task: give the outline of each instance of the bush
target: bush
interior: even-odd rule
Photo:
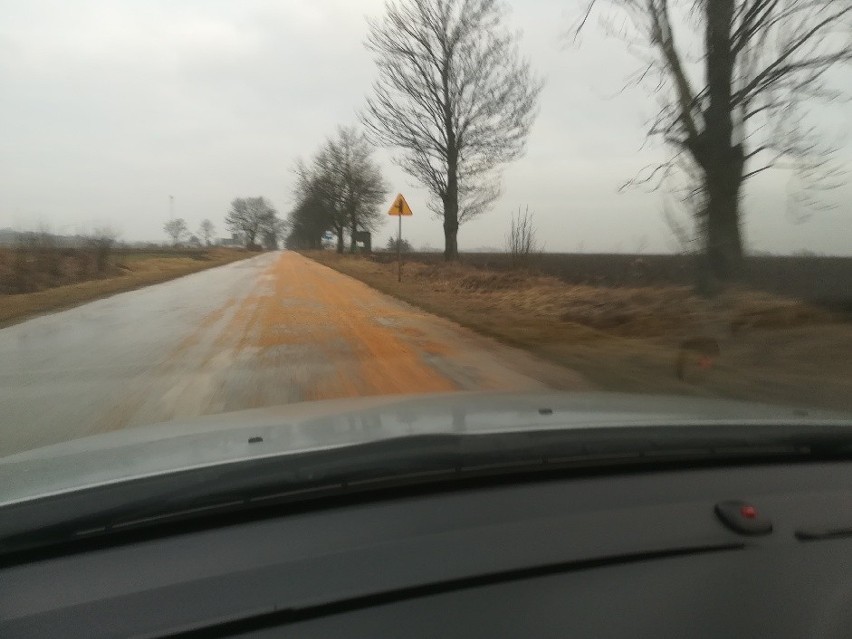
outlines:
[[[35,232],[21,232],[16,234],[14,245],[2,252],[2,263],[0,267],[0,292],[8,294],[29,293],[107,275],[113,270],[112,258],[116,237],[115,233],[108,229],[99,229],[85,239],[60,237],[43,230]]]
[[[517,214],[512,216],[510,230],[506,237],[506,245],[510,258],[510,268],[516,268],[529,267],[533,257],[539,253],[541,249],[537,240],[533,216],[527,206],[523,213],[519,207]]]
[[[400,242],[400,252],[405,253],[410,253],[414,250],[408,239],[402,238]],[[395,253],[397,252],[398,239],[394,237],[390,237],[387,243],[387,251]]]
[[[109,270],[111,254],[116,241],[116,234],[112,229],[106,228],[95,229],[91,236],[86,240],[86,244],[94,254],[94,262],[97,273],[101,274],[105,273]]]

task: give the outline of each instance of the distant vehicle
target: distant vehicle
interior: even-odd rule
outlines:
[[[852,421],[836,417],[735,402],[611,394],[463,394],[339,400],[225,414],[99,435],[0,458],[0,637],[92,637],[142,636],[453,637],[538,636],[593,637],[848,637],[852,615],[848,587],[852,564]]]

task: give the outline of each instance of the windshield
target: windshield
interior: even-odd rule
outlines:
[[[768,406],[789,418],[852,414],[852,145],[850,134],[850,18],[848,0],[786,0],[754,11],[754,2],[482,0],[153,1],[0,2],[0,122],[0,462],[8,476],[52,478],[51,489],[98,484],[106,467],[129,476],[258,455],[248,438],[275,440],[277,452],[375,439],[476,429],[624,425],[718,420],[729,426],[771,422]],[[595,397],[593,403],[514,404],[506,398],[562,394]],[[325,414],[327,433],[313,441],[309,423]]]

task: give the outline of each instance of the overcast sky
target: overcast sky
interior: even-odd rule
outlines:
[[[311,155],[338,124],[353,124],[374,76],[374,64],[365,49],[366,15],[380,16],[383,0],[0,0],[0,227],[29,228],[45,225],[60,233],[77,232],[108,224],[126,240],[166,240],[161,227],[169,216],[169,195],[174,195],[176,212],[193,230],[207,216],[224,236],[223,219],[234,196],[266,195],[285,216],[290,207],[293,160]],[[525,157],[505,169],[503,196],[490,213],[461,227],[460,248],[501,247],[513,209],[530,206],[547,250],[599,252],[668,251],[674,244],[662,218],[659,194],[617,193],[619,184],[662,155],[662,149],[644,146],[643,122],[653,113],[653,104],[637,89],[616,95],[636,63],[618,42],[588,31],[580,47],[566,47],[561,37],[577,7],[575,0],[513,0],[509,22],[523,33],[521,49],[547,83]],[[800,224],[786,210],[789,176],[777,171],[750,183],[746,203],[746,238],[750,249],[784,253],[806,250],[829,254],[852,255],[852,188],[849,177],[829,198],[838,205]],[[425,210],[425,192],[392,164],[390,152],[377,153],[393,192],[404,192],[416,215],[405,220],[404,233],[416,247],[443,247],[441,224]],[[840,141],[840,155],[851,163],[849,103],[826,110],[831,135]],[[390,220],[376,235],[380,244],[395,230]]]

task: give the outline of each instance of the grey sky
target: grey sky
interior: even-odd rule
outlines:
[[[63,234],[109,224],[128,240],[165,240],[162,225],[168,216],[168,195],[175,195],[177,212],[194,230],[205,216],[213,220],[222,235],[227,205],[234,196],[266,195],[285,215],[290,206],[291,168],[296,157],[309,156],[337,125],[354,123],[375,72],[362,43],[366,33],[365,15],[381,15],[383,0],[126,0],[0,0],[0,123],[0,227],[30,228],[44,224]],[[503,196],[491,213],[461,227],[460,247],[501,246],[512,209],[530,205],[548,251],[662,251],[671,248],[671,236],[662,220],[660,195],[616,192],[620,184],[663,152],[654,146],[643,148],[643,125],[653,106],[640,90],[616,94],[636,64],[619,43],[588,31],[580,48],[566,48],[560,38],[577,6],[573,0],[516,0],[511,3],[510,25],[523,31],[522,50],[547,82],[526,157],[505,170]],[[788,252],[806,249],[823,253],[852,255],[852,189],[848,175],[842,188],[829,194],[838,207],[796,224],[784,210],[789,176],[773,172],[750,184],[746,201],[747,241],[752,249]],[[377,154],[394,192],[403,191],[416,214],[405,221],[405,233],[416,246],[442,247],[441,224],[426,211],[424,191],[392,165],[388,152]],[[852,160],[848,103],[825,111],[831,134],[841,140],[841,156]],[[381,243],[394,231],[390,220],[377,236]]]

